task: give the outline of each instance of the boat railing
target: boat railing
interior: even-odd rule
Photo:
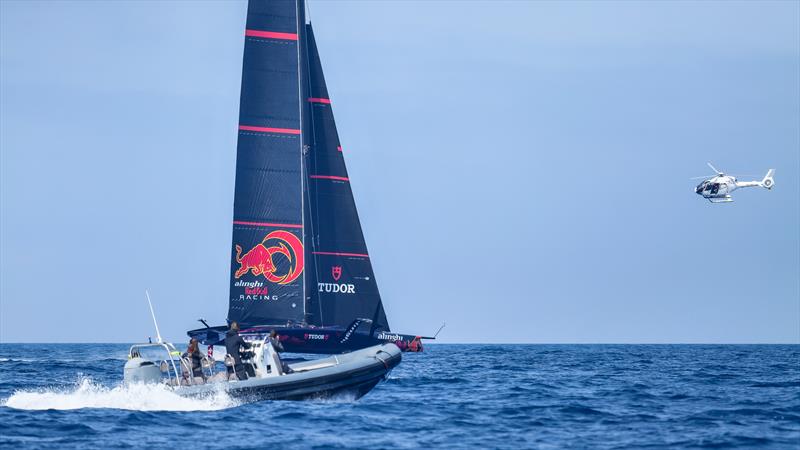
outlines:
[[[161,343],[157,343],[135,344],[130,347],[128,359],[131,359],[135,357],[141,357],[141,353],[140,350],[144,348],[162,348],[166,353],[166,358],[162,361],[161,368],[163,373],[165,366],[168,379],[172,379],[174,373],[174,376],[176,385],[180,385],[180,373],[177,368],[173,355],[179,354],[178,350],[170,343]],[[169,373],[169,368],[170,364],[172,368],[172,374]]]

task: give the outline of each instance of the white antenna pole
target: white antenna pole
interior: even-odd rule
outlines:
[[[149,291],[146,289],[145,291],[149,306],[152,318],[156,329],[157,335],[157,339],[158,343],[162,343],[162,340],[159,329],[154,312],[151,300],[149,295]]]

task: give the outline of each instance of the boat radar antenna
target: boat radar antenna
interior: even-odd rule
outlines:
[[[154,312],[152,304],[149,293],[150,292],[146,289],[145,291],[151,314],[155,327],[157,335],[157,342],[159,343],[163,343],[162,339]]]

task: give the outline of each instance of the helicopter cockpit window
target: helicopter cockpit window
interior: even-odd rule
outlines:
[[[718,191],[720,186],[719,183],[713,183],[712,185],[711,194],[713,195],[717,194]]]

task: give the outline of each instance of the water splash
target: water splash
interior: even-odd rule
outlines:
[[[74,388],[63,389],[47,389],[32,391],[18,390],[0,405],[15,409],[34,410],[71,410],[87,408],[106,408],[143,411],[214,411],[238,406],[238,403],[221,390],[203,398],[187,398],[177,395],[165,385],[151,384],[140,384],[122,385],[111,388],[98,384],[87,378],[80,380]]]

